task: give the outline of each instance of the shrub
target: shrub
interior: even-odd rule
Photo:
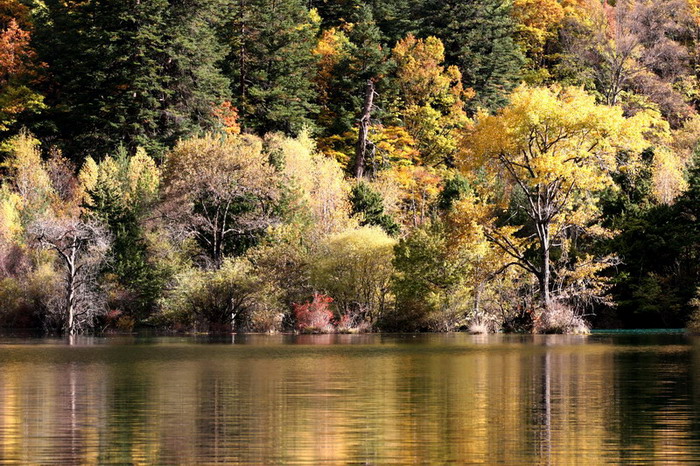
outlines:
[[[371,330],[371,323],[367,321],[365,317],[366,313],[361,309],[346,311],[341,317],[339,322],[337,324],[337,333],[363,333]]]
[[[314,293],[312,301],[301,304],[294,304],[294,313],[296,321],[295,329],[305,333],[330,333],[334,331],[335,327],[333,321],[334,316],[329,304],[333,302],[332,298],[324,294]]]
[[[0,299],[3,304],[0,314],[0,327],[27,327],[27,318],[30,314],[29,305],[18,281],[13,278],[5,278],[0,280]]]
[[[280,292],[273,284],[262,282],[251,263],[244,259],[226,259],[219,270],[201,270],[191,269],[177,275],[173,289],[162,301],[162,311],[161,320],[173,327],[183,326],[208,331],[250,330],[255,331],[277,331],[281,323],[279,299]]]
[[[110,310],[105,316],[105,324],[104,331],[113,330],[119,332],[132,332],[136,322],[134,318],[120,310]]]
[[[582,317],[575,312],[573,308],[555,300],[546,311],[540,311],[534,319],[533,331],[536,333],[555,334],[585,334],[589,333],[589,327]]]
[[[381,315],[393,306],[393,296],[390,289],[392,272],[393,249],[396,241],[379,228],[367,226],[347,231],[330,237],[320,244],[318,251],[312,259],[311,268],[311,284],[334,298],[341,316],[349,312],[360,313],[363,319],[373,324]]]

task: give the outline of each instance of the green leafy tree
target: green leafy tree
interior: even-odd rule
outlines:
[[[260,280],[250,262],[240,258],[235,259],[227,258],[218,270],[206,270],[190,269],[176,275],[173,289],[168,292],[163,302],[163,312],[160,318],[167,324],[217,332],[234,330],[253,331],[270,331],[279,330],[282,322],[282,315],[279,311],[279,290]]]
[[[205,252],[203,258],[215,268],[220,268],[226,255],[240,255],[249,247],[255,244],[269,226],[280,221],[280,204],[284,203],[280,172],[271,164],[269,155],[264,151],[261,139],[251,135],[220,138],[209,135],[180,142],[166,157],[163,176],[164,184],[165,210],[173,223],[182,226],[183,234],[194,236]]]
[[[126,312],[139,320],[147,318],[155,309],[169,275],[168,270],[155,260],[158,254],[149,240],[145,225],[147,217],[152,214],[159,190],[160,174],[153,160],[140,148],[134,157],[129,157],[122,149],[115,158],[107,157],[98,165],[88,158],[80,174],[85,194],[84,202],[89,212],[104,222],[112,235],[111,260],[106,271],[114,275],[118,290],[113,293],[113,307]]]
[[[373,225],[381,227],[387,234],[394,235],[398,234],[400,227],[392,217],[385,213],[382,196],[371,188],[366,182],[360,182],[353,187],[351,193],[350,200],[352,207],[352,214],[362,216],[361,225]]]
[[[457,246],[443,221],[435,221],[414,230],[396,245],[394,264],[396,271],[393,282],[397,303],[396,310],[384,318],[383,327],[390,330],[435,330],[448,331],[463,323],[473,308],[472,288],[469,282],[469,273],[471,264],[467,251]]]
[[[379,228],[372,226],[359,227],[328,237],[321,243],[311,266],[311,281],[316,289],[322,290],[334,300],[342,316],[356,314],[351,317],[373,324],[392,307],[393,299],[391,284],[393,251],[396,241]]]
[[[592,293],[602,294],[603,284],[593,278],[597,273],[607,267],[612,257],[594,258],[578,251],[576,238],[581,237],[604,237],[607,233],[600,223],[598,195],[612,184],[612,173],[618,170],[618,153],[638,154],[650,145],[645,137],[654,121],[654,115],[642,113],[627,119],[620,108],[597,105],[593,97],[576,88],[534,88],[520,87],[511,95],[511,103],[495,115],[479,113],[474,129],[467,139],[462,161],[467,168],[474,161],[483,168],[491,168],[495,176],[506,178],[522,198],[512,198],[525,221],[503,226],[493,225],[488,233],[489,239],[511,256],[517,265],[535,276],[539,283],[541,304],[546,311],[550,310],[553,294],[573,297],[580,294],[579,286],[583,280]]]
[[[654,151],[644,151],[644,163],[640,169],[615,176],[616,189],[606,194],[603,209],[606,223],[619,232],[615,237],[603,243],[602,248],[617,255],[623,260],[612,276],[615,285],[611,292],[617,305],[614,309],[604,309],[596,319],[600,325],[621,325],[632,328],[645,327],[677,327],[685,325],[685,321],[692,310],[692,304],[700,279],[700,269],[697,264],[700,257],[700,230],[697,225],[700,214],[700,171],[697,164],[697,154],[688,173],[688,189],[671,205],[655,201],[652,191],[652,171]]]

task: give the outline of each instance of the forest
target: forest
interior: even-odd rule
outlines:
[[[0,327],[72,333],[151,329],[190,332],[410,332],[435,331],[570,333],[596,328],[700,328],[700,1],[691,0],[0,0]]]

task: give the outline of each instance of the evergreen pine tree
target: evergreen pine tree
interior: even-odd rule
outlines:
[[[362,8],[363,0],[309,0],[310,7],[316,9],[322,19],[322,24],[323,28],[336,28],[345,25],[353,20],[358,9]]]
[[[373,190],[366,182],[361,182],[353,187],[350,198],[353,214],[362,216],[361,225],[373,225],[381,227],[388,235],[397,235],[400,231],[400,227],[391,216],[385,213],[381,194]]]
[[[89,153],[100,157],[122,144],[132,151],[139,145],[157,154],[181,137],[210,122],[213,106],[227,96],[227,83],[216,71],[215,64],[221,60],[224,51],[215,43],[213,28],[222,0],[185,0],[172,4],[167,0],[138,1],[94,0],[77,4],[48,0],[44,14],[39,22],[38,41],[42,60],[48,63],[53,80],[49,96],[54,109],[52,117],[57,135],[63,141],[70,154],[84,155]]]
[[[310,7],[317,10],[322,20],[323,29],[332,28],[343,28],[358,21],[358,14],[363,8],[367,8],[373,16],[380,31],[382,41],[392,46],[399,40],[404,38],[407,34],[416,32],[420,22],[418,18],[418,7],[420,0],[309,0]]]
[[[327,130],[328,134],[342,134],[356,127],[365,99],[367,82],[372,79],[375,89],[375,107],[372,115],[373,119],[377,118],[377,110],[382,107],[381,100],[385,97],[384,80],[389,71],[390,64],[388,60],[389,48],[382,45],[381,40],[381,32],[376,24],[370,6],[364,6],[357,12],[348,35],[349,43],[348,50],[344,51],[343,59],[339,61],[334,72],[328,111],[332,117],[324,119],[331,122]]]
[[[382,34],[382,39],[388,44],[393,47],[397,41],[401,40],[409,34],[418,32],[420,22],[416,15],[418,2],[420,0],[371,0],[369,3],[371,7],[373,15]]]
[[[520,69],[524,62],[523,56],[514,40],[514,21],[511,15],[511,2],[507,0],[425,0],[419,14],[423,19],[422,34],[436,36],[444,42],[447,63],[459,66],[465,88],[473,88],[476,92],[476,97],[471,103],[472,107],[481,106],[492,109],[504,104],[508,93],[519,83]]]
[[[240,113],[243,127],[262,133],[273,131],[296,133],[303,127],[311,124],[313,115],[317,110],[314,87],[312,82],[314,62],[313,49],[320,19],[306,8],[302,0],[240,0],[233,2],[230,17],[234,19],[224,30],[225,41],[230,45],[230,54],[226,62],[226,72],[230,78],[235,103]]]

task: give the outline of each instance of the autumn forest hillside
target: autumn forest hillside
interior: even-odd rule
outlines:
[[[586,332],[588,328],[700,327],[700,3],[687,0],[0,0],[0,328],[39,328],[52,332],[129,331],[146,327],[170,331],[337,332],[385,331]]]

